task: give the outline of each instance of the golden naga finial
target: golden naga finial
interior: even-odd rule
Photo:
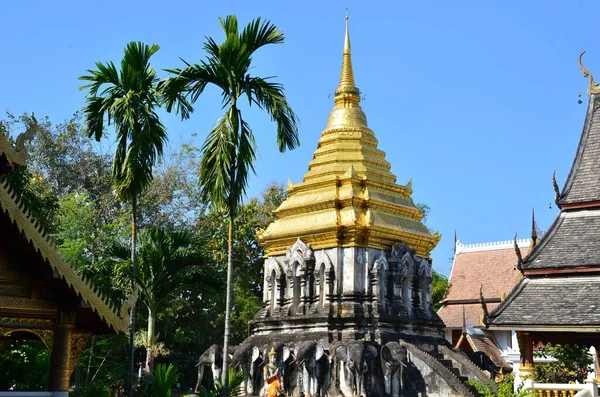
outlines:
[[[584,66],[582,62],[582,58],[584,54],[585,54],[587,50],[585,48],[582,53],[579,56],[578,63],[584,77],[585,78],[589,78],[588,95],[593,94],[600,94],[600,85],[594,81],[593,76]]]

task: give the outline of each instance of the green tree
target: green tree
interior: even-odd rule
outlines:
[[[250,74],[253,54],[264,45],[284,43],[284,34],[271,23],[257,18],[239,32],[237,18],[232,15],[219,19],[225,35],[225,41],[218,45],[213,38],[207,38],[204,48],[208,55],[207,60],[184,68],[168,70],[174,77],[167,79],[163,87],[168,112],[175,106],[184,119],[193,111],[192,105],[210,83],[222,90],[222,101],[225,112],[210,131],[203,145],[200,166],[201,197],[216,208],[225,212],[229,221],[228,244],[227,287],[225,314],[224,351],[228,351],[232,288],[233,244],[234,219],[246,189],[249,173],[253,170],[256,148],[255,140],[249,124],[243,118],[237,101],[247,99],[249,105],[255,104],[270,115],[277,125],[277,143],[280,151],[295,148],[299,143],[297,127],[297,117],[287,102],[282,85],[271,81],[267,78],[255,77]],[[223,376],[224,394],[228,383],[228,355],[224,354]]]
[[[441,308],[443,299],[444,299],[449,288],[450,284],[447,278],[443,275],[434,270],[432,274],[432,283],[431,287],[432,291],[432,305],[434,310],[437,311]]]
[[[146,373],[152,372],[154,354],[153,349],[156,343],[155,332],[155,326],[158,313],[173,295],[177,294],[189,286],[200,286],[204,289],[213,288],[218,288],[218,284],[209,267],[202,266],[205,262],[205,255],[202,251],[203,244],[194,233],[188,230],[169,231],[156,227],[151,227],[141,232],[138,246],[136,274],[136,283],[141,292],[141,298],[148,311],[147,319],[146,356]],[[119,259],[127,268],[130,264],[131,248],[125,245],[115,245],[110,251],[113,257]]]
[[[116,130],[116,140],[117,146],[112,165],[112,178],[118,199],[130,201],[132,206],[131,267],[133,289],[136,272],[136,261],[137,201],[140,195],[151,183],[153,176],[152,170],[158,158],[162,155],[163,145],[167,138],[166,131],[155,110],[161,102],[157,90],[158,77],[150,64],[150,57],[159,50],[158,44],[149,46],[139,42],[130,42],[126,47],[119,71],[112,62],[104,63],[96,62],[97,70],[87,70],[91,75],[81,76],[81,80],[91,82],[80,89],[89,89],[84,113],[89,136],[94,136],[98,141],[105,133],[104,124],[106,119],[108,125],[113,124]],[[132,391],[134,364],[133,344],[134,334],[133,307],[130,328],[130,383],[128,395],[132,397]]]
[[[549,383],[565,383],[576,382],[583,383],[587,377],[588,371],[588,367],[593,364],[593,359],[587,347],[583,345],[564,345],[548,343],[540,347],[535,353],[536,357],[551,357],[556,359],[556,361],[542,364],[536,364],[536,377],[540,382]]]

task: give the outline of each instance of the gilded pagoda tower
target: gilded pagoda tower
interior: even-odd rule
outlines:
[[[277,217],[258,237],[266,252],[264,265],[263,305],[252,322],[249,337],[235,349],[231,362],[234,368],[243,370],[248,377],[243,387],[246,394],[274,397],[275,380],[280,394],[291,396],[413,396],[476,396],[464,382],[469,377],[484,376],[477,368],[462,377],[460,368],[475,368],[465,357],[450,350],[443,336],[443,323],[431,306],[432,263],[429,255],[440,240],[439,233],[432,234],[422,222],[423,214],[413,203],[411,183],[398,184],[360,105],[360,92],[355,83],[347,18],[340,81],[335,93],[334,106],[302,182],[295,184],[289,182],[287,199],[274,211]],[[210,357],[220,357],[220,346],[214,345],[205,354]],[[213,375],[221,372],[216,359],[212,364]]]
[[[360,92],[355,83],[348,26],[346,21],[341,74],[334,98],[334,106],[302,182],[296,184],[288,183],[288,197],[275,212],[277,219],[258,237],[266,252],[264,268],[264,308],[256,318],[255,332],[259,334],[292,324],[300,329],[306,327],[308,318],[312,330],[319,328],[331,338],[345,340],[366,338],[380,341],[382,333],[402,330],[438,336],[442,324],[431,308],[431,251],[439,241],[440,235],[431,233],[422,222],[423,215],[411,198],[411,182],[405,185],[398,184],[383,151],[379,149],[375,134],[368,126],[366,115],[360,105]]]

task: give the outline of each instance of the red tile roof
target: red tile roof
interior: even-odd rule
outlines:
[[[461,328],[463,323],[462,307],[465,307],[465,314],[469,322],[475,326],[480,326],[479,318],[482,313],[481,306],[478,302],[480,297],[480,286],[482,286],[484,298],[488,300],[498,300],[498,302],[487,302],[488,313],[498,306],[499,299],[508,294],[516,284],[520,276],[520,272],[516,268],[517,257],[511,242],[492,244],[463,245],[458,243],[450,278],[450,288],[446,298],[446,304],[437,312],[448,328]],[[524,258],[528,251],[528,240],[519,240],[519,247]]]

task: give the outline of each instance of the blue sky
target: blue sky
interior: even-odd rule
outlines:
[[[530,213],[534,207],[539,226],[545,230],[556,216],[551,179],[553,169],[562,188],[575,152],[584,119],[587,83],[577,67],[577,55],[586,47],[585,65],[600,76],[600,44],[596,28],[600,3],[593,0],[549,1],[336,1],[244,1],[206,2],[181,0],[170,5],[163,1],[22,1],[2,2],[0,32],[0,110],[48,115],[54,123],[62,121],[85,104],[78,77],[98,61],[120,61],[125,44],[134,39],[162,46],[152,61],[156,69],[182,66],[179,56],[192,63],[202,58],[204,35],[222,39],[217,17],[235,13],[243,25],[258,15],[269,19],[286,33],[286,44],[260,50],[255,59],[256,75],[276,75],[285,86],[288,98],[300,119],[301,148],[283,155],[276,152],[273,123],[258,111],[245,112],[261,146],[256,177],[251,179],[248,195],[255,196],[270,182],[301,181],[333,104],[330,96],[338,83],[342,51],[345,7],[349,9],[355,80],[367,99],[361,104],[400,184],[413,180],[414,201],[427,203],[432,209],[427,225],[444,236],[433,254],[435,268],[448,275],[455,229],[464,244],[511,239],[516,231],[521,238],[530,235]],[[181,123],[175,115],[163,116],[173,143],[197,133],[198,145],[220,114],[218,93],[210,89],[189,121]],[[576,104],[580,92],[585,104]]]

